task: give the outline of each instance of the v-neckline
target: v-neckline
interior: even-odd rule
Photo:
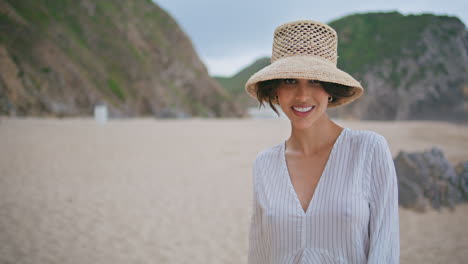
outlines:
[[[331,151],[328,158],[322,173],[315,188],[314,192],[305,212],[299,198],[295,190],[290,176],[286,158],[285,150],[286,146],[286,140],[283,142],[281,151],[282,161],[289,187],[294,197],[299,208],[303,215],[307,215],[311,207],[316,195],[318,194],[319,188],[323,179],[327,174],[328,169],[330,161],[333,159],[335,150],[340,143],[343,136],[344,136],[345,132],[348,128],[346,126],[340,133],[332,147]]]

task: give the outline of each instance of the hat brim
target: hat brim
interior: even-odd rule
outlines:
[[[290,78],[315,80],[334,83],[352,87],[354,91],[354,95],[342,99],[332,103],[329,103],[328,108],[334,107],[347,104],[353,101],[362,95],[364,91],[360,83],[347,73],[339,69],[332,63],[321,58],[313,56],[298,56],[296,55],[279,59],[252,75],[245,85],[246,92],[255,99],[257,98],[257,88],[258,82],[274,79],[286,79]]]

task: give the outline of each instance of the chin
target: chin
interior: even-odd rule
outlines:
[[[307,129],[313,126],[315,122],[303,122],[305,121],[296,122],[292,121],[291,123],[292,127],[295,127],[293,128],[301,130],[303,129]]]
[[[296,117],[292,117],[292,118],[288,116],[291,126],[297,129],[306,129],[312,126],[316,123],[317,119],[313,118],[314,119],[297,119]]]
[[[323,114],[319,116],[310,116],[307,118],[299,118],[292,113],[287,113],[287,116],[291,124],[291,126],[295,128],[296,129],[307,129],[316,125],[320,122],[320,120],[323,116]]]

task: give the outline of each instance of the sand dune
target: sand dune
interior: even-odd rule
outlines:
[[[289,134],[289,123],[285,120],[244,120],[236,119],[214,120],[193,119],[183,120],[156,120],[152,119],[112,120],[107,125],[98,125],[91,119],[13,119],[1,118],[0,123],[0,263],[77,263],[246,263],[247,240],[251,201],[251,164],[257,152],[286,139]],[[440,212],[432,211],[422,214],[400,208],[401,238],[401,263],[465,263],[468,258],[468,229],[465,224],[468,214],[468,204],[462,204],[453,211],[445,209]],[[387,138],[394,156],[401,150],[420,151],[435,146],[442,148],[450,161],[468,160],[468,127],[439,122],[350,122],[338,121],[341,125],[355,129],[367,129],[377,131]]]

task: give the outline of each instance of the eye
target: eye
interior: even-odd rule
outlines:
[[[286,84],[295,84],[297,82],[296,79],[283,79],[283,82]]]
[[[321,82],[317,80],[309,80],[309,83],[313,84],[317,84]]]

